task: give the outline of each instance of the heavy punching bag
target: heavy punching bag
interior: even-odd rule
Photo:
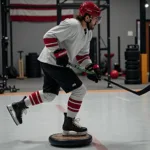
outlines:
[[[41,69],[39,61],[37,60],[38,56],[38,54],[36,53],[29,53],[26,57],[26,75],[28,78],[32,78],[41,77]]]

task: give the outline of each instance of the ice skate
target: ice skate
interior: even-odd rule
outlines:
[[[74,135],[72,134],[77,135],[86,135],[87,133],[87,128],[85,127],[83,127],[78,124],[78,120],[73,118],[67,117],[67,113],[64,113],[64,118],[63,131],[63,135]]]
[[[24,97],[21,101],[13,103],[12,104],[7,106],[7,108],[10,114],[16,125],[22,124],[22,116],[23,112],[29,107],[26,107],[24,100],[26,97]]]

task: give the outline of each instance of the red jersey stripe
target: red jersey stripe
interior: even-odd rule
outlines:
[[[49,48],[50,47],[54,47],[59,45],[57,44],[50,44],[45,46]]]
[[[78,55],[77,54],[76,58],[79,64],[80,64],[86,59],[90,59],[89,55],[87,54],[82,56]]]
[[[57,39],[55,38],[45,38],[43,39],[45,44],[56,43],[57,41]]]

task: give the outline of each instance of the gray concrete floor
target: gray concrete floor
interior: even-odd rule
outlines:
[[[96,92],[92,92],[88,92],[85,98],[82,106],[78,116],[80,119],[80,124],[87,127],[89,132],[93,137],[93,141],[90,146],[81,148],[87,150],[150,150],[150,103],[149,99],[150,93],[148,93],[140,97],[127,92]],[[18,126],[15,125],[6,108],[6,105],[21,99],[23,95],[16,96],[10,95],[0,96],[0,116],[1,120],[0,125],[0,150],[50,150],[61,149],[51,146],[48,141],[48,137],[52,134],[56,133],[60,133],[63,121],[63,111],[66,110],[67,101],[70,94],[65,94],[61,93],[54,101],[50,103],[46,103],[29,108],[27,114],[23,116],[23,124]],[[80,148],[74,148],[75,150]]]

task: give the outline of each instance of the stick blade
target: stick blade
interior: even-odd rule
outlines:
[[[148,86],[141,90],[136,92],[138,95],[142,95],[150,91],[150,85],[148,85]]]

